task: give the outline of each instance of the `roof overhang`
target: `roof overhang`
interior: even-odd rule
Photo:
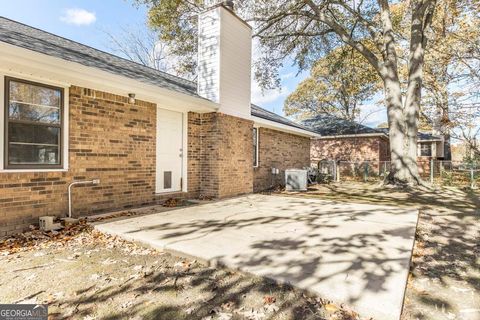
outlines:
[[[344,135],[324,136],[320,136],[315,139],[331,139],[350,138],[360,138],[377,137],[388,138],[388,136],[386,134],[382,133],[367,133],[363,134],[356,134]]]
[[[436,138],[432,139],[418,139],[417,141],[418,143],[433,142],[441,142],[445,141],[441,138]]]
[[[320,137],[320,135],[310,131],[287,125],[276,122],[252,115],[251,119],[254,121],[254,125],[257,127],[263,127],[275,130],[292,134],[311,138],[315,138]]]
[[[15,77],[26,77],[39,81],[43,80],[63,86],[69,86],[73,85],[125,96],[134,92],[136,99],[155,103],[163,108],[183,112],[191,111],[200,113],[218,111],[218,104],[206,99],[178,92],[115,74],[77,63],[54,57],[5,43],[0,41],[0,72]]]

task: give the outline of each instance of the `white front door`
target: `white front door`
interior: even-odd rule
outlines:
[[[182,174],[183,152],[183,114],[178,112],[157,108],[157,132],[156,155],[156,193],[180,191],[182,188]]]

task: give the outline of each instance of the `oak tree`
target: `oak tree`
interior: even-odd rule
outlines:
[[[295,90],[286,98],[284,105],[284,111],[287,116],[293,116],[300,120],[320,114],[332,114],[340,118],[353,121],[357,119],[360,113],[360,107],[363,102],[372,98],[381,88],[381,82],[375,71],[358,52],[348,46],[342,46],[332,51],[314,63],[310,71],[310,76],[298,84]]]
[[[391,11],[398,1],[378,0],[240,0],[235,2],[238,14],[252,24],[261,49],[255,63],[255,75],[260,84],[266,87],[279,84],[278,70],[289,58],[301,69],[307,69],[322,56],[338,47],[347,45],[363,56],[382,81],[389,126],[390,149],[392,164],[389,182],[395,183],[421,184],[416,161],[418,122],[423,81],[424,56],[427,45],[428,34],[435,8],[436,0],[409,0],[408,5],[409,37],[405,40],[399,38],[394,27]],[[196,25],[196,15],[206,7],[203,0],[137,0],[149,6],[149,19],[151,26],[158,28],[161,32],[160,39],[168,42],[171,48],[184,60],[186,68],[194,68],[197,30]],[[400,41],[407,41],[409,50],[408,68],[404,93],[399,73],[399,58],[397,54]]]

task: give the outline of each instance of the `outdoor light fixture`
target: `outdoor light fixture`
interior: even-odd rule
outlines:
[[[130,104],[135,104],[135,94],[133,93],[129,93],[128,95],[129,99],[130,100],[128,100]]]

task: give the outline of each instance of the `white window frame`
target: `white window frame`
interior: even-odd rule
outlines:
[[[418,147],[419,153],[418,157],[424,157],[428,158],[429,157],[433,157],[433,147],[431,142],[420,142],[419,145],[419,149]],[[430,149],[430,154],[429,156],[425,155],[422,155],[422,146],[424,145],[428,145]]]
[[[69,167],[69,88],[69,84],[54,82],[40,78],[28,76],[21,74],[11,73],[4,73],[0,72],[0,144],[0,173],[5,172],[61,172],[68,171]],[[61,149],[63,159],[62,168],[55,168],[50,169],[46,168],[38,169],[33,168],[31,169],[5,169],[4,157],[5,141],[5,96],[6,92],[5,81],[5,77],[11,77],[47,85],[61,87],[64,91],[64,102],[62,136],[63,141],[62,150]]]
[[[256,134],[256,138],[255,153],[256,157],[255,158],[255,163],[253,165],[254,168],[258,168],[259,166],[259,130],[260,128],[255,126],[254,127]]]

